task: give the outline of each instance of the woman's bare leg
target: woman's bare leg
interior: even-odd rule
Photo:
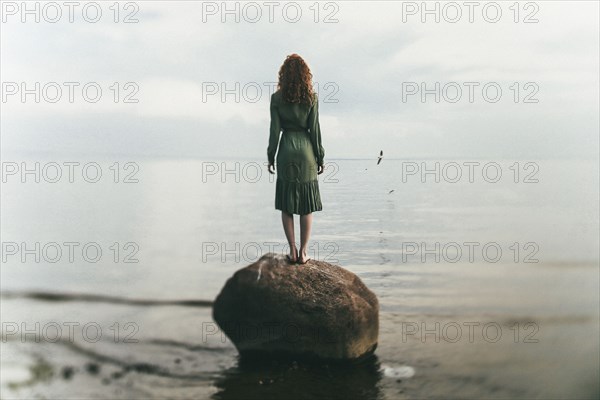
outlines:
[[[284,230],[288,243],[290,250],[290,259],[295,262],[297,259],[297,250],[295,242],[294,226],[294,222],[293,215],[282,211],[281,215],[282,217],[282,222]]]
[[[308,213],[310,214],[301,215],[300,218],[301,236],[301,240],[299,256],[299,262],[304,263],[308,259],[307,252],[308,244],[310,237],[312,225],[312,213]]]

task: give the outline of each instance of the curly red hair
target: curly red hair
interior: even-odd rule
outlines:
[[[277,88],[282,91],[283,99],[292,103],[300,103],[312,105],[314,95],[312,81],[312,74],[307,64],[299,55],[295,53],[287,56],[279,71],[279,80]]]

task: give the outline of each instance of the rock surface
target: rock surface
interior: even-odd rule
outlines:
[[[362,359],[372,354],[377,346],[379,323],[378,315],[379,305],[376,297],[355,274],[341,267],[312,259],[305,265],[290,264],[284,256],[268,253],[252,264],[235,272],[225,285],[215,301],[213,308],[213,317],[221,329],[232,341],[242,357],[263,356],[286,356],[341,360],[353,360]]]

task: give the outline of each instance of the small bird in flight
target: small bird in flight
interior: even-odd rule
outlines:
[[[391,189],[393,190],[390,190],[388,194],[390,194],[394,192],[395,190],[396,189]]]
[[[381,162],[383,157],[383,152],[381,149],[380,154],[378,158],[377,164],[378,166]]]

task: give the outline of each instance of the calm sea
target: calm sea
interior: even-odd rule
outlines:
[[[359,275],[380,300],[380,336],[375,358],[358,366],[280,364],[240,365],[234,345],[215,328],[209,305],[231,274],[269,252],[286,253],[279,212],[274,209],[274,183],[262,160],[199,160],[92,158],[4,160],[1,200],[2,265],[1,270],[2,357],[0,394],[2,398],[179,398],[222,399],[343,398],[380,399],[429,398],[597,398],[599,365],[599,205],[597,161],[472,159],[450,160],[361,160],[330,160],[320,182],[323,211],[314,214],[310,257],[341,265]]]

